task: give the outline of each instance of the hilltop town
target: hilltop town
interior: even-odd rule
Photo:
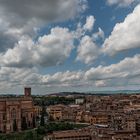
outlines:
[[[49,94],[41,96],[42,95],[32,95],[30,86],[24,89],[24,95],[16,96],[12,95],[2,96],[0,98],[0,138],[4,140],[15,140],[15,138],[22,140],[28,139],[41,140],[140,140],[140,94],[96,94],[74,93],[66,93],[68,94],[61,93]]]

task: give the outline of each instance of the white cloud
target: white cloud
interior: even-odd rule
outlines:
[[[135,0],[107,0],[108,5],[118,5],[120,7],[126,7],[131,5]]]
[[[35,42],[29,37],[22,37],[20,41],[15,45],[13,49],[8,49],[7,52],[3,53],[0,54],[1,61],[0,59],[0,61],[2,66],[17,67],[25,67],[42,66],[46,66],[44,67],[58,65],[62,63],[68,58],[70,54],[72,49],[74,48],[73,43],[73,37],[69,29],[65,28],[55,27],[56,28],[52,28],[50,34],[39,37],[39,39]]]
[[[10,89],[14,87],[22,87],[27,85],[30,86],[34,87],[35,89],[39,87],[42,89],[46,87],[48,89],[53,89],[54,92],[58,92],[58,88],[61,92],[64,86],[66,91],[70,90],[73,87],[80,89],[84,88],[88,90],[89,86],[93,91],[95,88],[99,88],[114,87],[135,87],[136,85],[140,85],[140,64],[139,66],[140,59],[140,55],[135,55],[134,57],[130,58],[126,58],[118,63],[107,66],[101,66],[89,69],[90,70],[84,71],[71,71],[59,72],[49,75],[51,74],[39,74],[39,71],[35,68],[17,68],[1,67],[0,70],[0,89],[2,90],[6,83],[7,89]]]
[[[4,1],[0,1],[0,46],[1,44],[0,53],[0,89],[5,88],[5,85],[12,87],[28,85],[35,86],[37,90],[37,86],[53,87],[55,86],[60,87],[61,91],[62,86],[68,87],[86,87],[91,86],[92,88],[97,87],[117,86],[135,85],[139,85],[140,81],[140,64],[139,66],[140,59],[140,55],[136,55],[132,58],[126,58],[118,63],[107,66],[100,66],[84,71],[73,71],[57,72],[53,74],[41,74],[38,68],[46,67],[59,65],[65,62],[65,60],[69,57],[74,46],[74,39],[76,38],[80,43],[77,50],[77,61],[81,61],[86,64],[92,64],[102,52],[111,55],[115,54],[121,51],[140,47],[140,42],[139,38],[140,34],[140,5],[135,8],[132,14],[130,14],[125,18],[124,22],[116,24],[110,36],[105,41],[102,49],[98,48],[96,42],[99,38],[104,40],[104,32],[100,27],[98,32],[94,33],[90,36],[86,35],[93,30],[95,22],[94,16],[88,16],[84,25],[80,23],[75,31],[71,31],[67,28],[56,27],[51,29],[50,33],[39,37],[38,39],[34,40],[34,36],[35,30],[50,22],[61,21],[74,18],[78,13],[83,11],[87,8],[87,4],[86,0],[66,0],[41,0],[39,3],[44,7],[38,9],[38,2],[31,0],[29,6],[26,1],[16,1],[12,2],[7,0]],[[117,4],[120,6],[126,6],[131,4],[131,1],[116,1],[114,2],[110,0],[110,5]],[[57,87],[55,91],[59,91]]]
[[[139,48],[140,46],[140,38],[139,40],[140,32],[140,27],[139,29],[140,23],[140,5],[138,5],[131,14],[130,14],[125,18],[124,22],[120,23],[117,23],[114,28],[111,34],[105,41],[103,45],[103,52],[107,53],[111,55],[113,55],[121,51],[127,50],[135,48]]]
[[[95,39],[95,41],[101,38],[103,41],[104,39],[104,31],[100,28],[98,28],[98,32],[94,33],[93,33],[92,37],[94,41]]]
[[[67,71],[65,72],[58,72],[53,75],[46,75],[42,76],[42,82],[45,83],[49,85],[53,84],[57,85],[61,84],[62,85],[72,85],[73,83],[73,86],[76,82],[76,84],[82,80],[83,74],[84,73],[80,71],[76,72],[73,72]]]
[[[118,63],[116,64],[112,64],[108,66],[99,66],[96,68],[92,68],[85,73],[85,75],[86,79],[91,80],[100,80],[117,79],[125,79],[129,78],[127,79],[134,77],[138,75],[140,76],[140,64],[139,66],[140,59],[140,55],[135,55],[134,57],[130,58],[126,58]]]
[[[100,81],[96,81],[95,84],[96,87],[102,87],[106,86],[106,84],[104,80],[98,80]]]
[[[101,49],[97,46],[97,42],[95,41],[98,41],[100,39],[104,40],[104,33],[103,31],[99,26],[98,30],[99,31],[94,33],[90,36],[91,35],[88,35],[87,31],[92,31],[94,27],[95,20],[94,16],[90,15],[92,16],[87,16],[86,18],[86,22],[83,26],[81,23],[78,23],[76,31],[73,31],[74,36],[78,39],[79,43],[79,45],[77,49],[77,54],[76,61],[80,61],[86,64],[93,64],[94,62],[99,56],[101,52]]]
[[[0,89],[2,89],[6,83],[7,88],[14,87],[12,86],[21,87],[28,85],[33,86],[41,86],[45,85],[45,87],[51,87],[58,86],[56,87],[65,86],[74,86],[79,85],[80,81],[81,79],[82,81],[83,75],[84,73],[81,71],[69,72],[71,71],[62,72],[58,72],[51,75],[47,74],[46,76],[45,74],[43,75],[38,73],[37,69],[33,68],[17,68],[1,67],[0,70]]]
[[[73,31],[74,36],[78,39],[79,39],[87,34],[87,31],[91,32],[94,28],[95,20],[94,16],[92,15],[86,17],[86,21],[85,24],[82,24],[80,21],[77,25],[77,27],[75,31]]]
[[[0,84],[5,87],[4,85],[6,82],[7,87],[15,85],[22,85],[23,87],[24,83],[25,85],[24,80],[27,76],[32,75],[32,74],[37,72],[38,71],[34,68],[30,69],[31,68],[23,68],[21,69],[17,68],[1,67],[0,70]],[[2,88],[1,85],[0,88]]]
[[[90,36],[85,36],[81,39],[80,44],[78,48],[78,51],[76,52],[78,52],[76,60],[79,61],[81,61],[85,63],[85,64],[89,64],[94,62],[94,60],[98,57],[99,53],[99,50],[96,44],[95,44]]]
[[[91,15],[86,18],[86,22],[84,26],[83,27],[84,30],[92,31],[92,30],[94,26],[95,20],[94,16]]]
[[[74,35],[76,39],[80,39],[81,37],[85,35],[85,32],[82,26],[82,23],[79,22],[77,25],[77,27],[75,31],[73,31],[73,35]]]

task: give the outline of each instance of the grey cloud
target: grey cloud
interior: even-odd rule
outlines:
[[[4,21],[3,20],[0,15],[0,52],[6,51],[8,48],[12,48],[14,45],[14,44],[17,40],[17,38],[13,35],[7,33],[9,27],[9,23],[8,23]]]
[[[85,0],[0,0],[0,50],[1,52],[5,51],[9,48],[13,48],[15,43],[19,41],[21,36],[29,36],[33,38],[37,36],[36,29],[39,29],[44,26],[50,22],[53,22],[66,20],[74,18],[78,15],[78,13],[82,12],[86,9],[87,5],[87,1]]]
[[[66,19],[72,18],[81,11],[85,9],[83,9],[84,4],[86,8],[86,1],[84,0],[21,0],[23,1],[15,0],[0,0],[0,8],[2,9],[3,17],[9,21],[10,21],[10,24],[18,26],[18,25],[22,25],[23,26],[26,22],[26,25],[29,21],[34,20],[39,20],[47,22],[52,21],[60,21]]]
[[[15,43],[17,40],[14,36],[9,35],[5,34],[2,32],[0,34],[0,52],[4,52],[7,51],[8,48],[13,48]]]

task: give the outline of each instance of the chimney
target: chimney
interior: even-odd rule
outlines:
[[[31,95],[31,88],[29,87],[25,87],[24,90],[24,94],[26,97],[30,97]]]

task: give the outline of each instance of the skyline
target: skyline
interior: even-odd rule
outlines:
[[[40,94],[64,91],[80,91],[113,90],[139,90],[140,82],[140,38],[139,40],[140,32],[140,0],[99,0],[43,0],[19,1],[15,0],[11,1],[5,0],[0,0],[0,93],[21,93],[21,92],[25,86],[29,86],[33,88],[36,93]]]

